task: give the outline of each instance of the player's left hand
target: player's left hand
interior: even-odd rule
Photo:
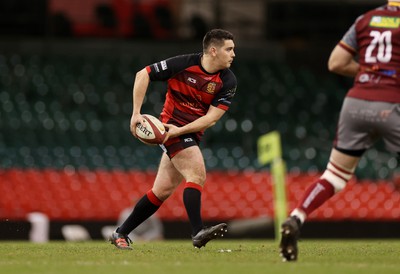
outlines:
[[[172,124],[168,124],[164,123],[163,124],[167,132],[167,135],[163,142],[164,144],[169,138],[173,138],[176,137],[180,135],[180,128]]]

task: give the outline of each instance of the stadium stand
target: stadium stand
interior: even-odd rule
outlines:
[[[0,201],[0,219],[23,219],[31,212],[41,212],[45,214],[52,220],[84,220],[88,221],[111,220],[116,220],[122,210],[130,206],[134,200],[148,190],[155,176],[155,171],[90,170],[18,169],[14,168],[1,171],[2,184],[0,184],[0,193],[7,193]],[[235,172],[213,171],[208,176],[209,183],[204,193],[203,200],[203,215],[206,220],[224,220],[256,218],[262,216],[273,216],[273,194],[271,178],[267,173],[250,171],[246,172]],[[400,215],[400,193],[384,181],[373,182],[366,180],[359,182],[352,180],[348,185],[349,190],[340,194],[310,216],[310,220],[366,220],[377,221],[398,219]],[[186,220],[186,215],[182,200],[182,186],[163,206],[158,212],[158,216],[165,221]],[[289,208],[294,207],[300,193],[304,191],[307,184],[319,174],[309,175],[302,174],[296,175],[288,174],[287,179]]]
[[[133,138],[128,130],[131,111],[131,90],[135,71],[154,60],[150,57],[119,53],[96,54],[22,53],[16,51],[0,54],[0,192],[5,194],[0,201],[0,218],[22,219],[31,211],[45,212],[53,220],[116,220],[121,210],[129,206],[134,198],[148,190],[153,179],[161,151],[156,147],[146,146]],[[282,135],[283,155],[288,167],[289,207],[294,207],[293,202],[301,191],[325,165],[335,130],[335,122],[346,87],[332,76],[321,76],[304,67],[298,68],[268,60],[245,60],[238,58],[232,67],[238,77],[239,87],[232,108],[215,127],[208,130],[202,147],[210,174],[204,198],[204,217],[208,220],[254,217],[273,214],[271,183],[267,168],[260,166],[257,160],[256,144],[258,136],[277,129]],[[317,220],[325,217],[332,220],[355,219],[387,220],[400,217],[399,194],[395,188],[386,182],[391,178],[390,168],[397,166],[397,159],[376,149],[368,152],[362,160],[356,178],[349,185],[350,191],[337,197],[311,217]],[[185,220],[185,214],[179,191],[159,212],[162,220]],[[163,85],[154,84],[148,94],[143,113],[159,113],[162,107]]]

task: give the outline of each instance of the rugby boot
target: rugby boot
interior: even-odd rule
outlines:
[[[119,249],[126,250],[130,250],[133,248],[129,245],[132,243],[132,240],[126,235],[115,232],[113,232],[109,239],[109,241]]]
[[[192,240],[194,248],[200,248],[206,245],[209,241],[218,237],[222,237],[225,235],[223,234],[227,232],[227,225],[226,223],[222,223],[217,225],[209,227],[205,227],[201,230],[194,236],[192,236]]]
[[[300,234],[300,230],[301,224],[300,220],[294,216],[290,216],[286,221],[282,223],[281,228],[281,239],[279,247],[280,249],[280,255],[283,259],[283,261],[296,261],[298,256],[298,249],[297,242],[299,238]]]

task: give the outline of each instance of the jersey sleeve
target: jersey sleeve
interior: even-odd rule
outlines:
[[[212,105],[218,108],[225,110],[225,111],[229,109],[232,100],[236,92],[237,86],[237,80],[235,76],[232,71],[228,70],[225,70],[223,74],[222,73],[221,78],[223,82],[223,86],[221,90],[214,99],[211,104]]]
[[[169,58],[165,60],[157,62],[146,67],[148,73],[151,81],[165,81],[167,80],[179,72],[192,65],[196,63],[196,61],[200,56],[196,54],[191,54],[189,55],[181,55]]]
[[[353,55],[355,55],[358,49],[357,37],[356,32],[356,25],[358,21],[363,17],[361,16],[359,17],[358,17],[355,23],[350,27],[341,40],[338,45]]]

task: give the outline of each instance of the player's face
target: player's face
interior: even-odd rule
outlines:
[[[229,68],[231,65],[235,56],[234,49],[234,42],[231,40],[225,40],[224,43],[225,44],[221,47],[217,48],[217,52],[216,56],[219,64],[222,68]]]

